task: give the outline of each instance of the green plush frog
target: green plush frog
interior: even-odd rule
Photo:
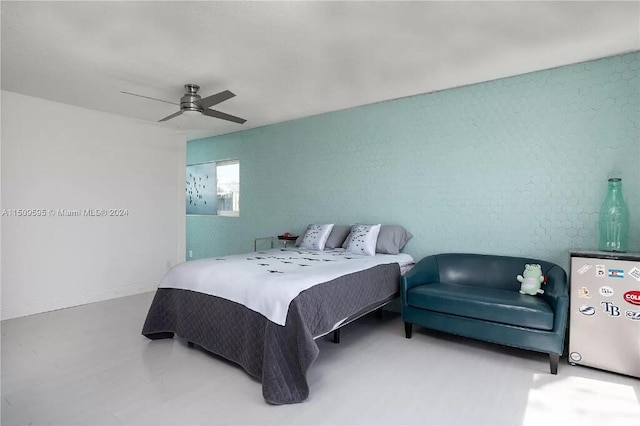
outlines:
[[[544,290],[541,289],[541,286],[544,281],[544,277],[542,273],[541,266],[538,264],[526,264],[525,269],[522,275],[518,275],[517,279],[521,284],[521,288],[519,292],[522,294],[535,295],[544,293]]]

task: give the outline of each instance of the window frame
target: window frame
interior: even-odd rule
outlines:
[[[218,167],[222,166],[238,164],[238,193],[240,193],[239,189],[240,183],[240,161],[237,157],[236,159],[230,159],[224,160],[214,161],[216,165],[216,196],[217,194],[217,187],[219,184],[218,171]],[[217,215],[223,217],[240,217],[239,196],[238,194],[238,210],[223,210],[217,209]]]

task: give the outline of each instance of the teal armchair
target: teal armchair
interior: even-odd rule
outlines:
[[[403,277],[401,292],[402,312],[406,338],[411,338],[413,324],[436,330],[495,343],[549,354],[551,374],[557,374],[559,358],[563,352],[569,305],[567,277],[566,272],[558,265],[540,260],[518,257],[455,253],[449,253],[425,257]],[[547,283],[541,287],[545,294],[534,296],[519,293],[520,284],[515,277],[523,272],[525,264],[540,264]]]

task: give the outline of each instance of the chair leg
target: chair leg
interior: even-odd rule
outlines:
[[[334,329],[333,338],[333,343],[337,344],[340,343],[340,328],[339,328],[335,330]]]
[[[410,339],[412,336],[412,323],[406,322],[404,322],[405,330],[405,335],[407,339]]]
[[[555,354],[551,353],[549,354],[550,364],[550,370],[551,374],[556,375],[557,373],[558,366],[559,360],[559,354]]]

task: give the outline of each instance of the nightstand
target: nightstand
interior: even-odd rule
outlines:
[[[299,236],[291,236],[285,237],[284,235],[280,235],[276,237],[258,237],[254,238],[254,251],[258,251],[257,250],[258,241],[263,240],[269,240],[270,248],[274,248],[274,240],[280,241],[283,247],[286,248],[289,242],[295,242]]]
[[[276,239],[281,242],[284,248],[287,248],[287,244],[291,242],[296,243],[294,242],[298,239],[298,235],[289,235],[287,238],[283,235],[279,235],[276,237],[257,237],[253,239],[253,251],[258,251],[258,241],[265,240],[269,240],[269,244],[273,249],[273,243]]]
[[[258,241],[263,240],[269,240],[270,242],[270,248],[274,248],[274,244],[273,243],[274,237],[270,237],[258,237],[254,238],[254,251],[257,251],[257,247]]]
[[[284,245],[284,248],[286,248],[288,242],[294,242],[297,240],[298,236],[294,236],[290,235],[288,236],[281,235],[277,236],[278,240],[282,241]]]

